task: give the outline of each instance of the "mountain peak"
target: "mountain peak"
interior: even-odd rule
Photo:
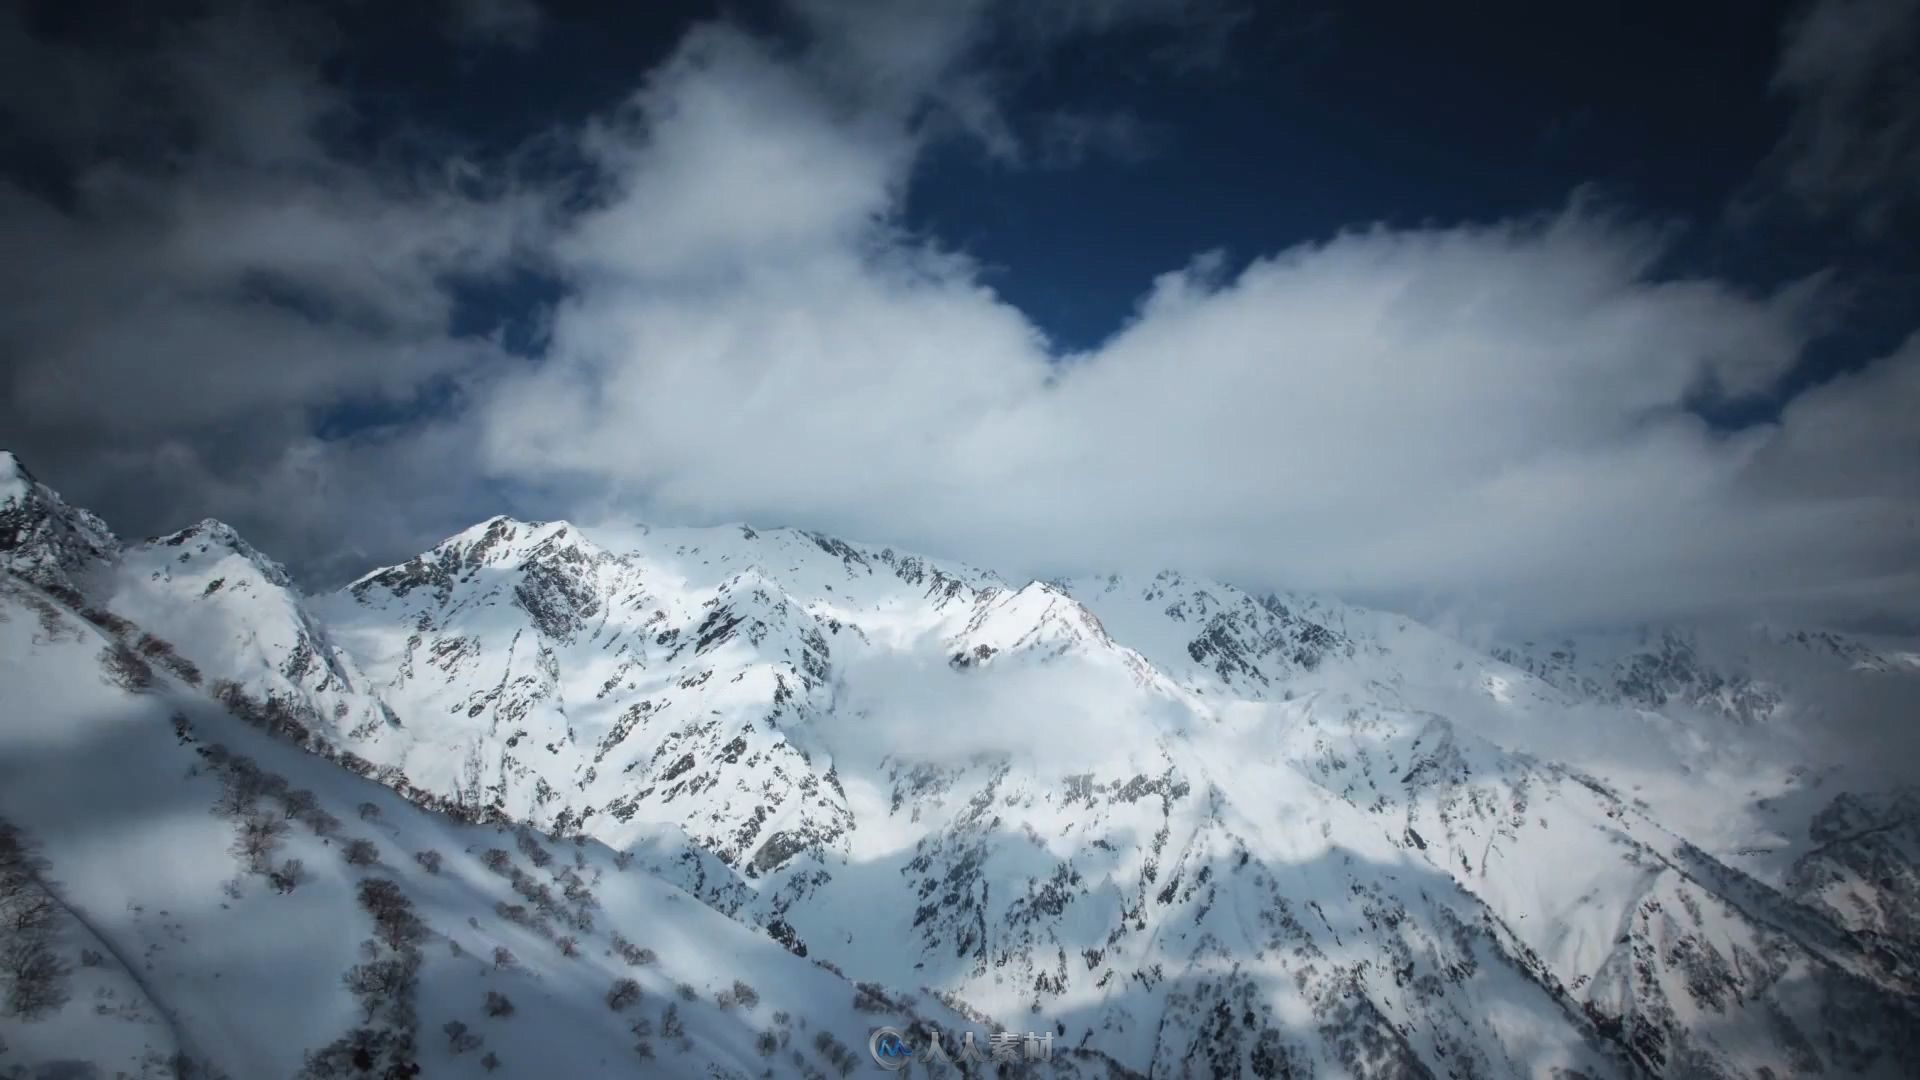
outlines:
[[[284,587],[291,584],[291,577],[281,564],[265,555],[248,543],[234,527],[210,516],[193,525],[168,535],[150,540],[148,545],[180,548],[197,541],[199,551],[204,552],[216,547],[240,556],[252,563],[271,584]]]
[[[455,584],[484,567],[515,566],[559,551],[563,559],[573,562],[591,561],[604,551],[572,523],[564,520],[542,522],[521,520],[505,515],[496,515],[449,537],[401,564],[380,568],[363,575],[348,587],[350,594],[364,601],[377,586],[397,596],[404,596],[416,588],[427,585],[444,602]]]
[[[0,449],[0,508],[4,508],[11,504],[22,503],[32,496],[36,489],[46,490],[12,451]]]
[[[0,567],[44,587],[75,591],[74,575],[98,563],[109,561],[116,556],[120,544],[103,521],[89,511],[68,505],[59,494],[37,480],[12,451],[0,450]]]

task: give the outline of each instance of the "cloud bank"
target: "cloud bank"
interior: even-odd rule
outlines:
[[[1810,621],[1913,618],[1920,603],[1920,342],[1798,397],[1772,422],[1730,432],[1710,428],[1689,405],[1766,393],[1834,316],[1828,280],[1817,274],[1765,294],[1662,272],[1674,230],[1577,192],[1550,214],[1403,231],[1360,224],[1238,266],[1205,251],[1144,286],[1134,317],[1095,350],[1065,355],[960,252],[903,225],[903,204],[930,144],[963,137],[988,153],[1048,154],[1020,143],[981,43],[1013,37],[1039,53],[1134,20],[1210,35],[1222,22],[1172,4],[1108,0],[1036,24],[982,3],[918,15],[798,3],[793,37],[768,37],[722,21],[699,26],[615,108],[551,135],[576,154],[594,183],[539,183],[450,161],[432,172],[342,155],[319,137],[344,109],[313,58],[221,43],[281,40],[273,27],[215,21],[173,38],[147,62],[177,112],[202,124],[167,169],[130,173],[75,148],[82,183],[64,198],[0,187],[0,230],[50,259],[7,264],[5,425],[41,472],[117,519],[224,517],[322,578],[407,553],[464,522],[500,510],[680,522],[796,524],[1034,574],[1178,567],[1263,587],[1325,590],[1417,611],[1445,607],[1536,626],[1752,613]],[[532,266],[562,283],[534,360],[447,330],[458,277]],[[280,88],[274,109],[210,104],[167,71],[183,55],[202,79],[225,80],[208,56],[269,66]],[[314,416],[343,402],[394,409],[394,419],[323,438]],[[115,101],[112,79],[84,83],[87,101]],[[111,135],[122,113],[108,103],[94,126]]]

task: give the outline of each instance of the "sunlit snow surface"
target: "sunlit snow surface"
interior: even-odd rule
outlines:
[[[812,1041],[824,1029],[861,1054],[871,1026],[905,1019],[853,1010],[853,981],[871,982],[934,1024],[1057,1031],[1054,1071],[1107,1076],[1110,1065],[1154,1075],[1668,1075],[1902,1074],[1915,1053],[1916,799],[1814,733],[1895,715],[1915,702],[1913,654],[1851,638],[1758,628],[1670,628],[1568,642],[1475,647],[1405,618],[1304,596],[1261,596],[1176,574],[1035,582],[785,529],[601,530],[494,519],[332,595],[300,597],[277,567],[218,522],[132,548],[82,574],[90,599],[190,657],[204,679],[131,694],[102,680],[103,630],[23,581],[7,587],[1,812],[40,840],[62,885],[126,964],[77,970],[74,1002],[50,1020],[0,1023],[14,1061],[70,1056],[117,1067],[181,1041],[235,1076],[286,1075],[354,1021],[340,978],[369,929],[350,892],[363,872],[398,878],[435,931],[419,993],[428,1074],[477,1074],[479,1052],[450,1056],[440,1024],[461,1018],[509,1063],[534,1054],[543,1074],[632,1075],[635,1036],[602,998],[624,964],[605,954],[611,929],[659,951],[660,964],[635,971],[653,1013],[688,980],[688,1049],[653,1043],[661,1075],[838,1072]],[[418,811],[379,785],[237,721],[207,696],[224,679],[229,696],[297,703],[316,748],[428,803],[491,812],[585,840],[548,845],[599,878],[597,925],[575,959],[493,913],[515,895],[477,856],[515,838]],[[232,823],[208,814],[218,786],[187,771],[216,739],[315,791],[384,852],[381,868],[353,870],[315,836],[288,839],[317,879],[282,897],[256,879],[230,900]],[[173,1024],[111,1018],[92,1009],[103,987]],[[481,993],[508,984],[521,1012],[500,1022],[477,1016]],[[720,1010],[713,998],[737,976],[759,988],[755,1010]],[[752,1043],[787,1011],[790,1045],[763,1059]],[[481,971],[501,940],[523,960],[519,972]],[[431,847],[449,861],[431,876],[409,854]],[[176,740],[169,715],[188,715],[197,745]],[[376,825],[350,809],[369,798],[383,807]]]

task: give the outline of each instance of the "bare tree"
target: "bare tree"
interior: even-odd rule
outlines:
[[[441,1029],[448,1035],[450,1052],[455,1055],[477,1048],[483,1043],[482,1037],[468,1032],[467,1025],[458,1020],[450,1020]]]
[[[371,841],[363,838],[354,838],[347,841],[343,848],[343,856],[350,865],[363,866],[372,865],[378,861],[378,849]]]
[[[245,862],[249,870],[256,873],[268,872],[272,856],[287,828],[283,819],[269,813],[253,811],[241,819],[238,835],[231,850]]]
[[[416,862],[431,874],[438,874],[442,868],[443,860],[440,852],[429,850],[416,852],[415,856]]]
[[[304,867],[302,861],[296,858],[287,860],[279,867],[269,873],[269,881],[279,893],[291,893],[304,878]]]
[[[223,775],[223,789],[215,805],[216,812],[224,816],[241,817],[252,810],[255,802],[265,789],[263,773],[251,759],[243,756],[233,756],[225,763]]]
[[[151,688],[154,677],[152,668],[138,653],[124,643],[116,641],[104,648],[98,656],[110,681],[126,690],[138,692]]]
[[[13,937],[0,946],[0,973],[9,981],[6,1003],[7,1013],[26,1019],[37,1019],[59,1009],[69,999],[65,980],[71,968],[54,953],[49,937],[37,933]]]
[[[374,918],[376,939],[397,951],[407,949],[426,937],[426,926],[413,911],[411,902],[395,882],[382,878],[368,878],[360,882],[358,893],[360,903]]]
[[[523,827],[518,832],[516,838],[518,848],[536,868],[543,868],[552,862],[552,856],[531,831]]]
[[[844,1077],[851,1073],[857,1061],[850,1049],[828,1031],[823,1030],[817,1033],[815,1040],[816,1049],[830,1062],[836,1066]]]
[[[318,807],[317,797],[311,790],[302,788],[288,791],[282,798],[286,818],[291,819],[298,818],[310,813]]]
[[[304,815],[303,821],[316,836],[331,837],[337,835],[341,827],[339,819],[325,810],[317,807]]]
[[[568,902],[575,904],[584,909],[588,909],[599,906],[597,899],[587,886],[586,882],[577,876],[573,875],[563,882],[563,895]]]
[[[383,1005],[390,1004],[409,986],[413,973],[402,958],[392,957],[355,965],[344,974],[343,982],[359,1001],[368,1023]]]
[[[488,991],[485,996],[484,1010],[489,1017],[505,1017],[513,1014],[515,1008],[507,996],[496,991]]]
[[[513,967],[517,964],[517,959],[511,951],[504,946],[497,946],[492,953],[496,969],[507,969]]]
[[[641,989],[637,981],[631,978],[620,978],[614,982],[607,996],[607,1005],[614,1011],[623,1011],[639,1000],[641,993]]]
[[[51,928],[57,916],[57,907],[49,894],[41,888],[30,872],[8,872],[12,868],[0,867],[0,931],[15,935],[39,932]]]
[[[55,1011],[67,1000],[66,977],[71,968],[52,951],[53,934],[62,913],[40,878],[47,865],[21,831],[0,820],[0,980],[7,982],[6,1012],[31,1020]]]

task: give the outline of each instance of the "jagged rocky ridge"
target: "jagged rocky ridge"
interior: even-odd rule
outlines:
[[[1479,650],[1400,617],[1307,597],[1260,595],[1174,573],[1017,584],[985,571],[793,530],[653,529],[599,542],[573,525],[493,519],[331,595],[301,597],[278,568],[218,523],[59,564],[91,603],[166,643],[230,710],[439,811],[600,841],[780,947],[877,986],[913,988],[1012,1030],[1046,1026],[1083,1058],[1150,1075],[1899,1075],[1917,1040],[1913,794],[1849,790],[1846,772],[1801,760],[1793,726],[1819,707],[1789,668],[1753,668],[1747,649],[1699,628]],[[1852,679],[1911,686],[1912,655],[1837,635],[1766,632],[1759,650],[1816,665],[1821,695]],[[61,563],[31,538],[62,534],[50,493],[9,566]],[[1655,751],[1627,761],[1611,751],[1625,740]]]

